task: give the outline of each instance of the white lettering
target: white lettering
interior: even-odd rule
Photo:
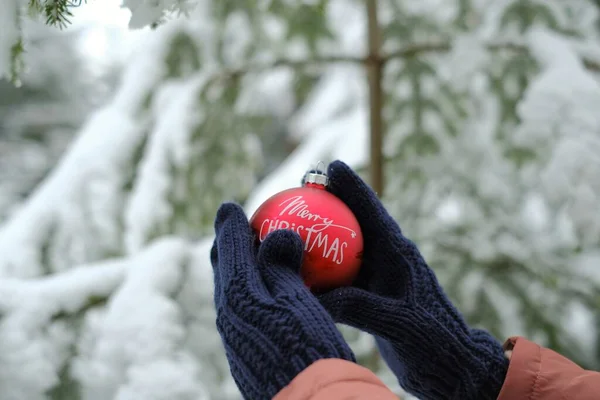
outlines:
[[[336,225],[332,219],[324,217],[311,211],[302,196],[296,196],[290,198],[279,204],[282,208],[278,215],[279,217],[290,216],[294,216],[309,222],[313,222],[312,226],[307,226],[310,224],[300,225],[293,224],[283,219],[267,219],[262,222],[259,233],[259,238],[262,242],[270,232],[280,229],[288,229],[300,234],[306,232],[305,244],[304,248],[306,252],[315,249],[322,249],[324,258],[329,259],[339,265],[344,261],[344,252],[348,245],[347,241],[343,241],[338,237],[333,237],[333,241],[329,236],[332,232],[325,232],[334,228],[346,230],[350,232],[352,238],[356,238],[356,233],[353,229],[340,225]]]
[[[335,238],[330,247],[326,255],[325,254],[325,258],[330,258],[330,256],[333,252],[333,258],[332,258],[334,261],[338,259],[339,247],[340,242],[339,238]]]

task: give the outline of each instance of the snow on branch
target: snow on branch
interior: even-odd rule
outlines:
[[[87,318],[83,336],[87,339],[81,344],[73,365],[73,375],[82,385],[82,391],[87,399],[105,399],[110,398],[125,400],[146,398],[161,399],[205,399],[206,394],[198,378],[199,369],[194,356],[183,345],[186,334],[180,309],[173,297],[180,291],[187,278],[186,270],[191,259],[190,248],[185,242],[177,239],[164,239],[132,261],[123,284],[109,300],[104,315],[99,318]]]
[[[594,247],[600,232],[600,218],[594,217],[598,215],[597,206],[600,196],[600,139],[597,134],[600,130],[600,85],[596,79],[588,73],[584,64],[569,42],[562,37],[547,30],[537,29],[531,31],[528,37],[528,43],[533,55],[542,67],[541,72],[530,84],[518,109],[521,123],[515,134],[515,138],[521,146],[530,148],[540,154],[544,167],[535,178],[543,189],[549,202],[556,207],[567,204],[566,210],[573,221],[573,228],[581,245]]]
[[[34,280],[26,280],[11,278],[0,279],[0,315],[6,315],[11,313],[15,310],[27,308],[38,308],[37,314],[28,316],[37,320],[48,320],[63,313],[75,313],[106,298],[123,279],[126,265],[131,261],[125,259],[117,259],[99,262],[95,264],[79,266],[63,273],[45,276]]]
[[[160,36],[154,35],[137,57],[135,62],[129,64],[124,76],[123,83],[112,101],[94,114],[84,125],[80,133],[57,166],[20,207],[0,228],[0,277],[33,277],[112,256],[122,254],[122,223],[121,219],[123,204],[126,200],[126,189],[136,170],[136,156],[145,143],[148,112],[146,104],[156,86],[164,78],[166,65],[156,61],[156,56],[170,47],[169,34]]]
[[[87,399],[103,399],[112,398],[125,400],[143,398],[166,399],[206,399],[205,390],[198,376],[200,366],[195,356],[183,345],[186,335],[181,308],[175,299],[188,279],[193,258],[193,247],[185,241],[174,238],[166,238],[154,243],[133,257],[84,266],[54,276],[22,281],[11,279],[0,280],[0,375],[1,399],[25,398],[34,400],[46,399],[45,393],[59,383],[59,374],[76,348],[76,356],[70,363],[70,372]],[[69,315],[85,312],[81,336],[78,340],[69,320]]]
[[[198,93],[204,82],[204,77],[201,73],[190,79],[166,85],[158,96],[165,101],[160,102],[160,109],[157,113],[157,119],[155,128],[148,140],[147,151],[140,164],[139,175],[125,214],[126,234],[124,239],[127,251],[131,253],[136,251],[143,246],[148,239],[146,235],[162,222],[170,218],[173,209],[168,201],[173,178],[165,173],[173,165],[179,167],[188,164],[192,155],[189,147],[181,144],[190,142],[195,130],[203,116],[200,108],[196,106]]]
[[[47,391],[59,383],[59,372],[69,356],[75,337],[67,319],[58,317],[84,312],[87,308],[106,300],[124,279],[126,268],[133,260],[113,260],[92,265],[79,267],[67,272],[34,280],[0,279],[0,388],[0,400],[21,398],[35,400],[45,400]]]
[[[30,278],[61,271],[97,260],[134,253],[159,236],[175,234],[199,237],[211,229],[214,208],[222,198],[236,198],[252,188],[258,146],[252,146],[253,128],[251,119],[237,114],[233,107],[217,99],[205,98],[200,94],[207,76],[213,75],[214,65],[198,66],[197,61],[207,46],[196,43],[195,25],[183,19],[162,27],[151,35],[128,66],[119,89],[114,98],[87,121],[62,160],[30,196],[0,229],[0,277]],[[190,64],[180,61],[173,69],[172,54],[181,50],[183,45]],[[216,174],[210,169],[217,160],[222,167]]]

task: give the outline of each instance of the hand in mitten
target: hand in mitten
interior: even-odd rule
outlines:
[[[299,274],[303,253],[303,245],[299,235],[290,231],[276,231],[270,234],[257,249],[247,218],[241,208],[234,204],[223,204],[218,212],[215,223],[216,238],[211,253],[215,284],[215,304],[217,312],[217,327],[222,339],[232,374],[244,398],[254,400],[270,399],[291,382],[298,374],[318,359],[335,358],[355,361],[353,354],[328,313],[304,285]]]
[[[440,286],[433,271],[428,267],[415,244],[406,238],[398,225],[386,211],[374,192],[344,163],[337,161],[328,166],[329,190],[347,204],[359,221],[364,239],[363,265],[354,286],[336,289],[319,297],[321,302],[336,321],[358,328],[374,335],[383,357],[405,390],[425,400],[469,400],[474,399],[491,400],[497,398],[503,383],[508,366],[501,344],[485,331],[470,329],[459,312],[451,303]]]

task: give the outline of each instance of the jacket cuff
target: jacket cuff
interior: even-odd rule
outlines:
[[[386,400],[398,400],[397,396],[371,371],[352,362],[340,359],[321,359],[311,365],[303,371],[287,386],[276,395],[272,400],[337,400],[354,398],[359,399]]]
[[[507,340],[504,345],[505,352],[510,352],[510,363],[504,384],[497,400],[531,399],[536,383],[541,370],[541,349],[539,345],[519,337],[512,337]]]

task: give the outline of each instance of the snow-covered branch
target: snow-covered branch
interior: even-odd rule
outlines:
[[[142,398],[171,399],[206,398],[206,394],[198,378],[198,366],[193,354],[182,346],[187,333],[183,326],[183,317],[180,307],[173,298],[181,289],[187,277],[186,270],[191,257],[190,248],[185,242],[177,239],[162,240],[139,256],[130,264],[125,281],[110,299],[102,319],[88,318],[84,326],[84,339],[79,345],[78,354],[73,362],[73,375],[81,384],[86,399],[127,399]]]
[[[199,272],[204,271],[206,250],[200,252],[201,260],[195,255],[196,249],[185,241],[175,238],[164,238],[154,243],[134,256],[77,268],[51,276],[30,280],[0,279],[0,375],[1,399],[24,398],[35,400],[46,398],[45,393],[59,383],[58,375],[74,352],[78,355],[69,363],[71,376],[78,381],[86,399],[127,399],[142,398],[171,399],[206,398],[206,392],[198,375],[200,366],[191,350],[183,346],[188,334],[184,326],[184,312],[176,297],[181,295],[187,282],[193,277],[194,284],[201,284]],[[79,340],[73,333],[69,317],[85,312]],[[36,371],[36,379],[31,379],[32,372]],[[96,310],[90,309],[99,304]]]
[[[34,280],[26,279],[0,278],[0,315],[6,315],[19,308],[37,308],[35,320],[48,320],[60,314],[70,314],[79,312],[107,298],[121,282],[125,275],[125,268],[130,261],[126,259],[117,259],[99,262],[96,264],[79,266],[60,274],[45,276]]]

